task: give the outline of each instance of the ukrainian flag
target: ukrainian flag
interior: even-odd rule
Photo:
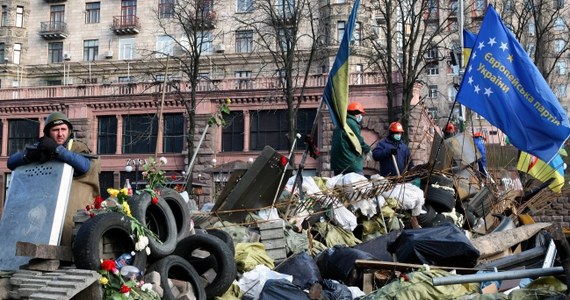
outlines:
[[[358,153],[362,153],[361,146],[356,136],[346,123],[348,101],[349,95],[349,66],[350,44],[359,6],[360,0],[356,0],[354,4],[346,26],[346,29],[341,42],[333,65],[329,74],[328,80],[323,93],[323,99],[328,106],[332,121],[335,127],[341,126],[345,131],[349,137],[355,149]]]
[[[474,48],[477,37],[475,34],[469,31],[464,29],[463,32],[463,66],[467,66],[470,57],[472,48]]]
[[[536,157],[525,152],[521,151],[521,152],[517,166],[517,170],[527,173],[541,182],[545,182],[552,178],[552,182],[549,184],[549,188],[555,192],[560,193],[564,183],[564,162],[560,154],[558,154],[548,163],[545,162]]]

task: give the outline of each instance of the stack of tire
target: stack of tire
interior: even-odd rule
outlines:
[[[136,251],[132,265],[146,274],[155,271],[160,274],[162,287],[164,291],[163,299],[177,299],[169,287],[169,278],[188,282],[192,287],[197,300],[212,299],[225,293],[237,276],[237,270],[234,258],[234,246],[230,235],[221,230],[209,230],[204,233],[190,234],[191,218],[189,205],[174,189],[162,188],[159,194],[157,204],[152,204],[152,196],[147,192],[133,196],[129,201],[132,215],[156,235],[158,240],[149,237],[149,246],[151,252],[148,258],[145,251]],[[135,251],[135,241],[132,233],[131,222],[123,213],[109,212],[94,216],[82,224],[79,228],[72,247],[76,268],[100,271],[101,259],[117,259],[121,254]]]
[[[425,192],[425,203],[422,209],[425,213],[420,214],[417,218],[419,224],[423,227],[431,227],[439,225],[446,222],[454,222],[442,213],[452,212],[456,205],[456,200],[453,179],[444,175],[433,174],[422,183],[422,187]]]

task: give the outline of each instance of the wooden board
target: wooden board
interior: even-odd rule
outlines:
[[[383,261],[375,260],[371,260],[357,259],[355,262],[356,267],[362,269],[387,270],[406,271],[409,269],[417,269],[424,268],[424,265],[404,263]],[[443,266],[428,266],[432,269],[439,269],[447,271],[457,270],[455,271],[459,274],[469,274],[476,273],[480,269],[468,268],[451,267]]]

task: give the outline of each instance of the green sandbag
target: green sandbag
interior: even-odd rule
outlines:
[[[263,244],[258,242],[259,243],[237,243],[235,250],[235,258],[237,266],[238,272],[242,273],[253,270],[257,265],[264,265],[271,269],[275,268],[274,267],[274,260],[266,254],[265,248]]]

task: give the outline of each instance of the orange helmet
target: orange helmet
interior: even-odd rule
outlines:
[[[352,102],[348,104],[347,111],[356,111],[360,113],[361,114],[365,114],[365,111],[361,103],[357,102]]]
[[[391,132],[402,133],[404,132],[402,125],[398,122],[392,122],[389,127],[389,131]]]
[[[451,123],[447,123],[447,124],[444,131],[450,133],[455,132],[455,129],[453,124]]]
[[[483,137],[483,136],[482,132],[475,132],[473,135],[473,137]]]

